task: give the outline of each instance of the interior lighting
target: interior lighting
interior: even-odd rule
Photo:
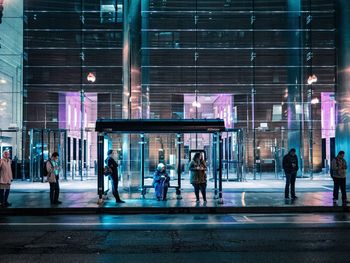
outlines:
[[[87,77],[87,81],[93,83],[96,81],[96,77],[94,73],[93,72],[89,72],[91,73],[88,73]]]
[[[317,98],[313,98],[311,101],[311,105],[312,103],[314,105],[319,103],[319,99],[316,97]]]
[[[192,102],[192,106],[198,108],[202,107],[201,106],[201,103],[198,101],[196,100]]]
[[[0,79],[0,83],[2,84],[6,84],[7,83],[5,79]]]
[[[195,90],[195,99],[192,103],[192,106],[198,108],[202,107],[201,106],[201,103],[198,101],[197,90]]]
[[[308,78],[307,83],[310,85],[317,82],[317,80],[318,80],[316,75],[314,73],[312,76],[311,74]]]

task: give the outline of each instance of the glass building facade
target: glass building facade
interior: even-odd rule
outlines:
[[[27,0],[22,1],[5,1],[2,21],[0,25],[1,35],[0,63],[1,91],[0,111],[8,113],[0,116],[2,146],[13,147],[22,171],[16,178],[41,180],[41,164],[48,154],[58,150],[61,154],[65,179],[96,178],[97,134],[93,131],[96,118],[151,119],[223,118],[228,132],[223,135],[224,158],[224,172],[236,174],[231,179],[243,180],[237,169],[249,180],[266,173],[278,178],[282,176],[281,160],[290,148],[296,148],[302,168],[299,174],[329,178],[326,174],[330,160],[335,153],[335,132],[338,119],[335,95],[338,81],[337,26],[337,6],[341,1],[315,0],[185,0],[112,0],[86,1]],[[158,162],[165,162],[171,168],[174,164],[176,134],[147,136],[146,170],[151,173]],[[107,144],[116,150],[121,161],[137,162],[139,145],[137,136],[111,135]],[[191,149],[210,149],[213,141],[209,135],[183,135],[184,148],[181,157],[186,160]],[[122,180],[138,186],[137,174],[138,164]]]

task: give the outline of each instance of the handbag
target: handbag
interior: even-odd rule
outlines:
[[[104,173],[103,171],[104,176],[108,176],[112,175],[112,170],[109,166],[105,166],[104,169]]]

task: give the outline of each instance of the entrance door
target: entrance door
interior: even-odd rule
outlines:
[[[58,152],[59,156],[59,161],[61,168],[61,174],[62,178],[66,179],[67,169],[67,156],[66,152],[67,138],[67,134],[66,130],[31,129],[30,132],[30,177],[31,181],[43,181],[43,169],[44,161],[48,159],[53,152]]]

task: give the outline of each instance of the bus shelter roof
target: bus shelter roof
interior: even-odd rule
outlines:
[[[96,122],[95,131],[99,132],[112,133],[210,133],[221,132],[225,130],[224,120],[220,119],[98,119]]]

